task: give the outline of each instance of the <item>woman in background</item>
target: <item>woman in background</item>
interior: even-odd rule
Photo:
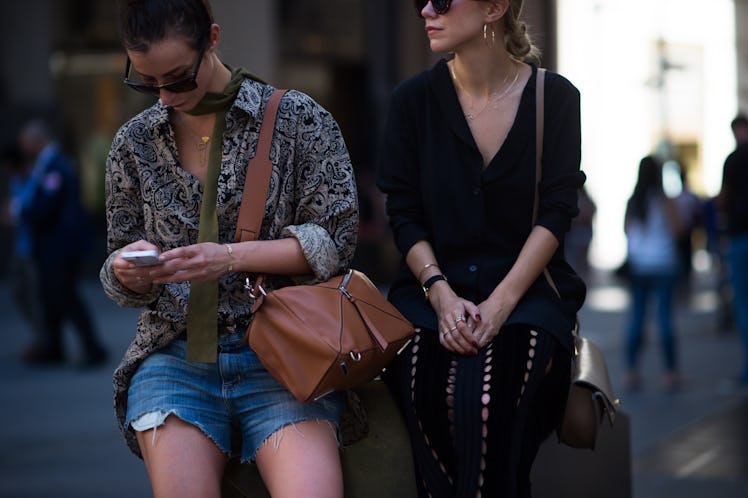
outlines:
[[[642,347],[647,304],[652,294],[657,297],[657,320],[665,369],[664,386],[669,390],[677,389],[680,384],[677,361],[676,344],[673,323],[673,297],[680,269],[677,245],[677,239],[681,231],[681,218],[675,201],[664,195],[661,164],[654,156],[646,156],[640,162],[637,181],[627,205],[625,217],[625,230],[628,242],[629,284],[631,299],[631,307],[626,339],[626,360],[627,370],[625,385],[628,389],[638,389],[642,383],[637,368]]]

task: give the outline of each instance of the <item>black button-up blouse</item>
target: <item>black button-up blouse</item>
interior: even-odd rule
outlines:
[[[386,207],[395,242],[403,256],[417,242],[424,239],[430,242],[442,271],[457,294],[478,304],[485,300],[509,271],[531,231],[535,175],[535,67],[522,95],[516,118],[502,147],[486,167],[461,109],[445,60],[441,60],[432,68],[402,83],[393,91],[379,161],[378,187],[387,195]],[[552,232],[561,244],[547,266],[561,294],[560,299],[542,276],[528,290],[508,319],[507,324],[528,324],[552,332],[566,348],[571,348],[571,332],[586,292],[585,285],[563,258],[563,239],[577,210],[577,192],[586,178],[580,170],[581,149],[579,91],[561,75],[548,72],[546,80],[544,143],[539,210],[536,223]],[[403,258],[399,272],[390,289],[389,298],[416,326],[432,329],[437,327],[436,314],[424,297],[419,283],[407,267]]]

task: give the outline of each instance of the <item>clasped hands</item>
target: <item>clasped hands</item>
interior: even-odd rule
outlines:
[[[434,306],[437,311],[438,318],[439,340],[443,347],[457,354],[472,356],[476,355],[479,349],[485,346],[497,335],[507,316],[503,307],[489,301],[485,301],[478,305],[452,294],[451,296],[440,298]]]
[[[149,292],[153,284],[158,284],[189,281],[196,281],[201,282],[215,280],[226,273],[232,264],[232,256],[221,243],[207,242],[180,247],[163,252],[159,256],[160,264],[152,266],[138,266],[134,263],[125,260],[119,255],[123,251],[160,250],[157,246],[145,240],[141,240],[122,247],[114,259],[112,264],[115,275],[124,286],[137,293],[144,293]]]

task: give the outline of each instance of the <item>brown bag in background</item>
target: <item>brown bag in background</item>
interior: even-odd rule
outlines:
[[[265,293],[261,275],[253,285],[247,284],[253,304],[254,317],[245,337],[267,370],[302,402],[307,402],[333,391],[353,388],[375,378],[413,336],[414,328],[362,272],[349,270],[343,274],[314,285],[287,286]],[[249,163],[235,237],[236,242],[258,239],[272,168],[269,155],[278,106],[285,90],[276,90],[268,101],[260,131],[256,153]]]
[[[287,286],[260,296],[253,320],[248,331],[249,343],[263,364],[273,376],[286,386],[299,401],[308,402],[336,390],[344,390],[358,386],[375,378],[408,342],[414,333],[413,327],[385,298],[364,273],[349,269],[345,274],[315,285]]]
[[[612,426],[619,401],[615,399],[603,353],[598,346],[588,339],[575,335],[575,355],[573,359],[570,390],[563,422],[557,433],[559,442],[574,448],[588,448],[594,450],[601,423],[606,415]]]

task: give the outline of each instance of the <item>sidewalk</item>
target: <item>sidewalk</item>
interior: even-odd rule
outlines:
[[[663,367],[656,330],[651,320],[642,358],[643,389],[630,394],[621,388],[624,372],[623,332],[626,320],[627,290],[607,275],[598,276],[590,287],[587,300],[580,317],[582,334],[596,341],[605,352],[611,377],[624,411],[631,417],[631,446],[633,481],[633,497],[638,498],[653,498],[665,496],[730,498],[748,496],[748,418],[739,416],[748,412],[748,395],[726,394],[725,381],[737,374],[743,360],[737,332],[719,330],[716,313],[717,301],[708,275],[699,275],[695,282],[689,300],[679,304],[675,324],[677,333],[679,359],[684,380],[683,390],[668,394],[662,387]]]
[[[596,341],[606,353],[609,369],[624,411],[630,416],[634,498],[652,498],[664,496],[726,498],[748,496],[748,397],[720,393],[720,382],[736,373],[741,360],[737,333],[716,330],[715,303],[706,281],[700,282],[693,294],[690,307],[680,309],[677,321],[681,363],[686,385],[680,393],[666,394],[661,386],[661,364],[656,334],[650,334],[643,359],[644,388],[633,395],[620,390],[623,369],[621,348],[626,306],[625,288],[603,275],[595,278],[590,288],[587,303],[581,314],[582,334]],[[71,367],[31,369],[18,360],[29,334],[12,305],[5,282],[0,279],[0,333],[4,344],[0,352],[0,451],[0,496],[5,498],[56,497],[94,498],[151,496],[150,487],[142,462],[130,453],[117,430],[112,409],[111,373],[132,337],[138,310],[120,309],[104,296],[95,278],[86,280],[83,291],[94,312],[94,319],[113,357],[105,368],[85,371]],[[65,339],[73,357],[79,348],[73,337]]]
[[[0,351],[0,399],[4,400],[0,414],[0,496],[9,498],[76,497],[83,498],[151,497],[150,483],[141,461],[132,455],[123,442],[114,419],[111,374],[133,334],[137,311],[117,308],[103,293],[97,280],[91,278],[84,283],[83,292],[101,336],[110,353],[109,364],[95,370],[78,370],[72,366],[40,368],[27,367],[18,357],[27,344],[28,331],[12,304],[6,282],[0,279],[0,335],[4,346]],[[74,363],[80,348],[68,328],[65,340]]]

